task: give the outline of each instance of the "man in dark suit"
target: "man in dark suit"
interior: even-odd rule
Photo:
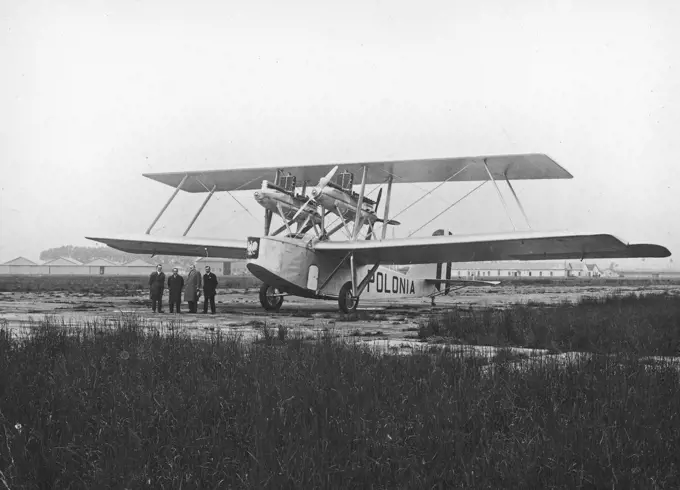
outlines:
[[[170,314],[174,312],[175,307],[178,314],[180,314],[181,295],[184,285],[184,281],[183,277],[178,274],[178,268],[173,268],[173,273],[168,279],[169,301]]]
[[[152,309],[154,314],[158,308],[158,313],[163,313],[162,306],[162,297],[165,285],[165,275],[162,271],[162,265],[158,264],[156,269],[157,270],[151,273],[149,281],[150,297],[152,304]]]
[[[215,298],[216,290],[218,283],[216,275],[212,273],[209,266],[206,266],[205,269],[206,272],[203,277],[203,285],[204,299],[203,314],[207,313],[208,306],[208,302],[210,302],[211,309],[211,313],[215,314],[216,310],[215,303]]]

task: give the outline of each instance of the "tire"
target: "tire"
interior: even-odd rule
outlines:
[[[358,306],[359,298],[354,298],[352,294],[352,285],[351,281],[345,283],[340,290],[338,299],[339,307],[341,311],[347,314],[355,312]]]
[[[274,287],[267,284],[263,284],[260,289],[259,293],[259,297],[262,307],[267,311],[279,311],[284,299],[282,296],[274,297],[270,296],[273,294],[279,294],[282,292]]]

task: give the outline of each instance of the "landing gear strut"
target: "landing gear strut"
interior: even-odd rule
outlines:
[[[267,311],[278,311],[282,304],[284,299],[282,293],[279,289],[267,284],[263,284],[260,289],[259,293],[259,297],[262,307]]]
[[[349,281],[344,284],[340,290],[338,300],[340,310],[345,313],[352,313],[356,311],[358,305],[359,299],[358,297],[354,297],[353,294],[352,282]]]

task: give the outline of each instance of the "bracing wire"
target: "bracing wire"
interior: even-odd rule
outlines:
[[[417,232],[433,221],[444,213],[467,197],[488,182],[489,181],[483,181],[477,186],[462,197],[446,208],[434,217],[409,234],[408,237],[410,237]]]

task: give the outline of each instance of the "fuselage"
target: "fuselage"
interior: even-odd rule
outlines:
[[[342,286],[352,279],[349,264],[347,260],[336,270],[341,259],[318,253],[312,248],[306,246],[306,242],[291,238],[267,236],[248,238],[247,268],[252,274],[265,283],[275,287],[284,292],[304,297],[328,299],[333,299],[337,297]],[[436,292],[435,285],[424,278],[416,277],[384,267],[379,267],[361,295],[362,298],[388,300],[408,297],[413,298],[428,296]],[[357,283],[368,274],[374,264],[357,264],[356,273]]]

